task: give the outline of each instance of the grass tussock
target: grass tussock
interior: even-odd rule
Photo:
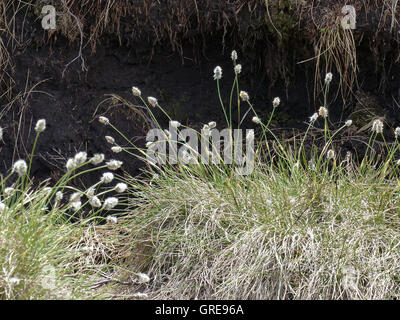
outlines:
[[[132,201],[134,208],[131,224],[134,234],[147,234],[147,240],[153,244],[154,252],[148,256],[148,272],[154,279],[149,290],[156,293],[154,298],[165,299],[385,299],[399,298],[400,293],[399,279],[400,269],[398,262],[400,237],[398,230],[400,221],[398,184],[394,182],[377,181],[375,169],[360,176],[349,173],[337,178],[301,167],[293,169],[292,173],[267,165],[257,167],[250,178],[239,178],[216,172],[208,177],[185,173],[178,175],[172,172],[161,173],[149,184],[142,184]]]
[[[248,116],[257,129],[257,144],[253,130],[246,130],[245,137],[234,138],[246,142],[246,155],[241,164],[249,164],[254,154],[254,165],[250,171],[238,171],[238,163],[233,164],[219,156],[207,164],[191,147],[183,133],[190,128],[171,118],[155,97],[143,97],[140,88],[132,87],[133,97],[140,105],[112,96],[109,101],[116,105],[138,108],[137,117],[146,120],[146,126],[160,129],[159,141],[148,141],[145,148],[137,146],[104,115],[99,116],[98,121],[119,137],[105,136],[113,153],[125,152],[146,162],[147,170],[140,177],[122,176],[113,173],[124,165],[116,159],[105,160],[104,154],[95,154],[90,158],[84,150],[66,161],[64,174],[56,181],[34,187],[30,172],[37,142],[41,134],[46,134],[46,119],[37,120],[34,130],[36,134],[29,159],[16,161],[9,172],[0,174],[0,297],[4,299],[82,298],[222,299],[398,299],[400,295],[399,251],[400,239],[399,227],[400,217],[399,169],[400,127],[395,128],[393,141],[386,141],[386,128],[381,118],[373,119],[362,155],[354,150],[342,157],[341,138],[346,129],[353,126],[352,120],[334,124],[330,122],[327,98],[334,75],[326,73],[322,92],[324,104],[310,118],[304,133],[286,141],[278,136],[269,128],[275,112],[279,112],[280,97],[273,98],[270,119],[264,119],[256,113],[250,95],[239,86],[242,69],[237,52],[231,52],[235,76],[230,92],[229,105],[222,98],[221,85],[223,71],[220,66],[215,67],[213,77],[217,87],[218,98],[226,123],[209,122],[199,131],[192,131],[198,140],[214,142],[213,130],[226,128],[229,137],[224,142],[224,151],[229,150],[227,141],[233,141],[232,128],[239,128]],[[166,162],[161,165],[150,157],[158,143],[180,143],[179,163]],[[76,183],[83,174],[95,174],[102,169],[102,175],[93,186],[76,188]],[[153,113],[158,108],[169,120],[169,128],[164,130]],[[219,136],[216,150],[222,146]],[[210,161],[211,149],[206,155]]]

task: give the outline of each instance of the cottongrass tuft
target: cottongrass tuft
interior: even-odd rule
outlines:
[[[398,138],[400,135],[400,127],[396,127],[395,131],[394,129],[395,138]]]
[[[111,144],[114,144],[115,143],[115,139],[113,137],[109,136],[105,136],[106,141]]]
[[[3,140],[3,129],[4,128],[0,127],[0,140]]]
[[[234,68],[234,70],[236,74],[240,74],[242,70],[242,65],[241,64],[237,64]]]
[[[103,206],[104,209],[108,210],[112,209],[116,206],[118,205],[118,198],[114,197],[109,197],[105,199]]]
[[[108,118],[104,116],[100,116],[99,119],[99,121],[101,124],[108,125],[110,124],[110,122]]]
[[[212,121],[208,123],[209,128],[212,129],[216,128],[216,124],[217,125],[215,121]]]
[[[275,97],[273,101],[273,107],[275,108],[279,106],[280,102],[281,102],[279,97]]]
[[[215,67],[214,72],[214,80],[220,80],[222,77],[222,68],[220,66],[216,66],[218,67]]]
[[[71,203],[76,202],[80,202],[82,195],[80,192],[73,192],[75,193],[71,194],[69,201]]]
[[[94,196],[89,198],[89,203],[92,207],[96,208],[100,208],[102,204],[101,203],[100,199],[96,196]]]
[[[240,91],[239,95],[243,102],[244,101],[249,101],[249,97],[248,93],[244,91]]]
[[[71,171],[75,169],[76,167],[76,166],[75,162],[73,158],[69,158],[66,163],[66,167],[68,171]]]
[[[123,150],[122,147],[118,146],[114,146],[111,148],[112,152],[117,153],[123,152],[121,151]]]
[[[171,127],[176,129],[181,126],[180,122],[176,121],[170,121],[170,125]]]
[[[158,105],[158,101],[155,97],[149,96],[148,99],[147,98],[149,104],[153,107],[157,107]]]
[[[25,175],[27,172],[28,167],[26,161],[21,159],[19,160],[18,160],[14,163],[12,171],[16,173],[21,177]]]
[[[233,50],[231,53],[231,58],[234,62],[235,61],[238,59],[238,55],[236,50]]]
[[[127,184],[125,183],[118,183],[115,187],[115,191],[118,193],[122,193],[126,191],[127,189]]]
[[[325,79],[325,83],[328,84],[332,81],[333,76],[331,72],[328,72],[326,75]]]
[[[58,203],[59,202],[63,199],[63,195],[62,191],[57,191],[55,195],[55,199]]]
[[[371,127],[372,132],[374,132],[378,134],[381,134],[383,131],[383,122],[379,119],[377,119],[373,121],[372,128]]]
[[[80,201],[73,201],[75,202],[70,202],[70,207],[73,211],[77,212],[76,211],[80,210],[82,206],[82,202]]]
[[[90,163],[94,165],[97,165],[103,162],[105,158],[105,156],[106,155],[102,154],[96,153],[98,154],[94,154],[94,156],[90,159]]]
[[[252,119],[252,122],[256,124],[260,124],[261,123],[261,119],[256,116],[255,115]]]
[[[327,118],[328,116],[328,109],[322,106],[319,109],[318,113],[319,115],[320,116],[324,118]]]
[[[111,170],[118,170],[123,164],[123,162],[118,160],[113,159],[107,162],[106,163],[108,169]]]
[[[350,127],[352,125],[353,121],[350,119],[346,121],[345,124],[346,127]]]
[[[319,114],[318,116],[318,113],[314,113],[310,118],[310,123],[314,123],[318,118]]]
[[[46,128],[46,121],[45,119],[42,119],[38,120],[35,126],[35,130],[38,134],[39,133],[43,132]]]
[[[134,96],[140,97],[141,95],[141,93],[140,89],[136,87],[132,87],[132,92]]]
[[[78,152],[75,156],[74,158],[75,166],[79,166],[85,163],[87,159],[87,153],[83,151],[82,152]]]
[[[114,174],[110,172],[106,172],[105,174],[104,172],[101,178],[101,182],[103,183],[106,183],[107,184],[112,182],[114,178]]]
[[[89,198],[94,196],[95,194],[95,189],[93,186],[89,188],[86,192],[87,197],[89,197]]]

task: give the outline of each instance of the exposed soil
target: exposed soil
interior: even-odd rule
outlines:
[[[121,44],[117,37],[105,36],[99,41],[94,52],[88,47],[82,51],[88,71],[82,71],[79,60],[68,67],[62,77],[65,66],[77,56],[79,43],[70,41],[62,36],[48,38],[37,19],[26,19],[23,26],[30,38],[13,52],[15,86],[13,90],[14,95],[34,89],[16,102],[0,121],[0,125],[4,128],[4,141],[0,145],[1,160],[0,173],[7,173],[13,161],[19,157],[27,158],[33,143],[33,124],[40,118],[47,118],[48,128],[40,137],[31,173],[38,179],[60,176],[67,158],[79,151],[87,151],[89,155],[101,151],[109,158],[116,158],[124,161],[124,169],[134,175],[143,164],[133,157],[125,154],[113,154],[103,136],[112,134],[122,146],[124,141],[108,127],[101,125],[95,117],[101,114],[106,115],[117,128],[141,146],[145,144],[146,126],[127,107],[101,102],[110,94],[116,94],[136,104],[141,104],[131,95],[131,86],[140,87],[144,96],[152,95],[158,98],[159,102],[176,120],[191,126],[198,127],[203,123],[213,120],[223,126],[223,115],[218,101],[216,83],[212,78],[214,66],[219,65],[224,69],[221,93],[228,102],[233,76],[233,69],[230,54],[232,49],[238,49],[240,63],[242,63],[241,88],[248,91],[256,108],[265,118],[271,110],[271,101],[276,96],[281,97],[282,103],[273,124],[276,128],[303,128],[307,119],[318,108],[320,100],[314,101],[313,93],[314,67],[312,63],[296,64],[304,58],[300,40],[286,50],[285,56],[290,57],[290,78],[271,78],[270,73],[274,66],[269,65],[265,55],[274,56],[274,43],[257,42],[251,51],[241,51],[234,30],[222,31],[192,36],[181,41],[180,51],[173,50],[168,40],[162,41],[154,45],[143,40]],[[400,121],[400,113],[395,101],[400,102],[400,74],[399,65],[390,60],[383,62],[387,71],[383,76],[372,60],[368,40],[358,43],[359,82],[363,92],[374,98],[384,114],[387,123],[393,126]],[[357,106],[357,98],[349,99],[344,110],[341,98],[333,100],[337,82],[334,78],[330,109],[334,121],[344,121]],[[396,43],[388,41],[385,46],[388,55],[397,49]],[[382,76],[389,80],[386,88],[381,86]],[[4,96],[0,103],[4,109],[8,101]],[[167,125],[165,117],[158,112],[162,124]],[[248,121],[243,125],[254,127]],[[18,135],[17,149],[15,138]],[[269,33],[269,28],[262,32]]]

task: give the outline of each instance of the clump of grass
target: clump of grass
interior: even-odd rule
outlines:
[[[399,148],[400,128],[395,131],[396,140],[391,144],[387,143],[383,134],[384,126],[380,120],[374,121],[365,156],[356,163],[353,159],[358,156],[348,153],[345,158],[341,157],[336,139],[345,128],[352,125],[351,119],[336,129],[330,126],[327,98],[333,74],[329,73],[325,77],[323,106],[312,116],[304,136],[290,144],[275,136],[269,127],[270,119],[265,121],[256,114],[248,92],[238,90],[238,72],[234,81],[229,105],[225,106],[217,90],[227,125],[232,128],[232,117],[236,102],[247,105],[248,113],[253,114],[253,122],[261,127],[261,139],[256,148],[256,164],[253,172],[246,176],[238,174],[234,166],[220,162],[215,165],[204,165],[199,161],[187,164],[157,166],[150,163],[147,180],[128,178],[131,211],[123,221],[130,234],[132,247],[147,246],[136,258],[136,268],[149,274],[152,279],[146,290],[152,293],[151,298],[160,299],[396,299],[400,296],[400,269],[397,262],[400,257],[398,247],[400,243],[399,222],[398,162],[395,158]],[[149,107],[138,89],[134,87],[134,95],[140,98],[153,118],[152,108],[161,107],[156,98],[149,99]],[[321,132],[321,144],[306,148],[305,141],[313,130]],[[377,138],[381,138],[386,149],[386,158],[377,158],[374,147]],[[222,68],[215,68],[214,74],[218,89],[222,76]],[[279,107],[280,98],[274,98],[274,110]],[[316,130],[317,121],[322,125],[322,129]],[[233,54],[236,66],[237,54]]]
[[[144,265],[153,280],[148,290],[158,293],[153,298],[168,299],[385,299],[398,298],[400,294],[399,280],[400,270],[398,265],[400,236],[399,231],[399,196],[397,182],[377,181],[376,170],[371,169],[361,175],[351,171],[338,177],[327,173],[316,172],[302,166],[295,167],[290,174],[286,169],[268,165],[258,165],[251,177],[230,176],[216,170],[209,177],[186,172],[179,175],[173,171],[160,172],[152,184],[141,183],[134,195],[132,202],[134,208],[130,223],[134,235],[147,235],[147,241],[152,243],[154,250]]]
[[[7,176],[0,175],[0,266],[0,299],[84,299],[109,298],[116,294],[112,289],[119,280],[109,275],[118,267],[112,263],[120,260],[119,255],[123,253],[122,249],[115,253],[116,241],[125,246],[122,230],[118,223],[118,215],[109,215],[104,218],[104,212],[111,213],[118,204],[120,196],[126,191],[127,185],[122,182],[112,184],[118,178],[111,172],[121,167],[122,161],[110,160],[105,162],[104,155],[98,153],[88,159],[86,152],[79,152],[67,161],[65,174],[51,185],[47,182],[43,182],[38,185],[29,177],[37,142],[46,128],[46,119],[41,119],[36,123],[35,130],[36,134],[31,154],[27,163],[24,159],[16,160]],[[80,190],[74,187],[74,181],[84,174],[97,171],[106,168],[99,181],[85,190]],[[0,128],[0,142],[6,133]],[[103,117],[99,119],[107,124],[108,119]],[[112,191],[118,196],[108,196]],[[131,270],[129,276],[136,276]]]

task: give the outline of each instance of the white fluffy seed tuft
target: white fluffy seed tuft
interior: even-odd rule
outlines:
[[[42,119],[38,120],[35,127],[35,131],[38,133],[39,133],[43,132],[46,128],[46,121],[45,119]]]

